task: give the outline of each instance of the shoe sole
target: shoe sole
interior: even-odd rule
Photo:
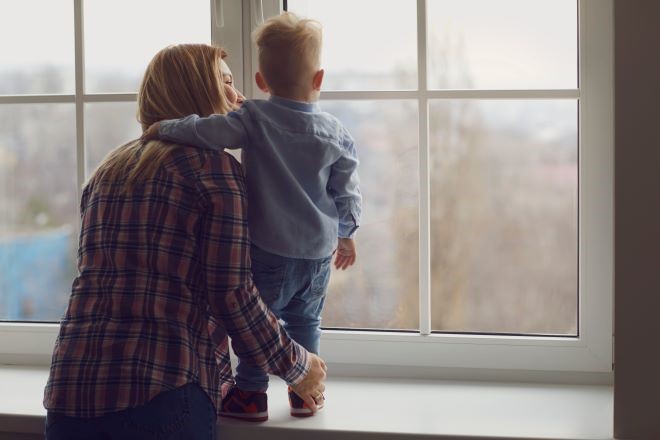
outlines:
[[[220,412],[219,416],[224,417],[231,418],[245,421],[254,422],[263,422],[268,420],[268,413],[264,412],[244,414],[240,414],[224,412]]]
[[[310,417],[316,415],[308,408],[290,408],[290,415],[294,417]],[[323,409],[324,405],[323,404],[317,406],[317,411]]]

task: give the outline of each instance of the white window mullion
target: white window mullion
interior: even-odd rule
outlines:
[[[580,183],[579,206],[580,219],[579,240],[580,276],[579,337],[584,346],[605,366],[611,366],[612,358],[613,313],[614,235],[613,215],[614,195],[613,183],[614,165],[614,143],[613,122],[614,118],[613,41],[613,4],[611,0],[581,0],[579,4],[580,28],[580,83],[581,97],[579,107]]]
[[[242,44],[242,60],[243,71],[242,75],[243,83],[243,93],[249,99],[266,99],[267,96],[259,90],[253,80],[254,76],[258,70],[258,60],[257,55],[253,50],[252,36],[253,16],[251,13],[251,1],[245,1],[242,10],[242,15],[237,18],[241,21],[244,30]]]
[[[266,19],[280,14],[283,10],[283,0],[251,0],[243,2],[243,27],[244,27],[243,50],[244,82],[245,80],[244,94],[250,99],[267,99],[268,95],[260,90],[255,83],[254,76],[258,70],[258,54],[256,46],[252,40],[252,31]]]
[[[66,94],[54,94],[52,95],[6,95],[0,96],[0,104],[50,104],[71,103],[75,103],[75,96]]]
[[[430,99],[473,99],[486,100],[490,99],[499,100],[512,100],[537,99],[541,100],[568,99],[578,99],[580,94],[578,89],[531,89],[509,90],[494,90],[478,89],[462,90],[459,89],[455,90],[428,90],[423,93]]]
[[[133,102],[137,101],[137,93],[104,93],[100,94],[89,94],[83,95],[83,102],[88,103],[98,103],[121,102]]]
[[[323,100],[401,100],[412,99],[416,100],[419,96],[419,92],[415,90],[394,90],[382,91],[378,90],[368,91],[354,91],[321,91],[320,99]]]
[[[86,175],[85,162],[85,138],[84,115],[84,29],[84,23],[83,0],[74,0],[74,28],[75,50],[75,95],[76,117],[77,174],[78,190],[78,201],[82,194],[82,186],[85,180]]]
[[[243,2],[216,0],[210,0],[211,14],[211,39],[213,45],[221,47],[226,50],[228,54],[227,63],[231,68],[234,79],[235,86],[241,90],[245,89],[243,55],[243,29],[242,16]]]
[[[430,261],[431,257],[430,244],[430,172],[429,161],[430,157],[428,108],[427,83],[427,59],[426,0],[417,0],[417,9],[418,85],[419,92],[418,108],[419,122],[419,252],[419,324],[420,334],[428,336],[431,332],[431,288]]]
[[[321,91],[321,99],[330,100],[373,100],[444,99],[514,100],[535,99],[542,100],[579,99],[580,95],[579,89],[535,89],[501,90],[472,89],[468,90],[412,90],[380,90],[358,91]]]

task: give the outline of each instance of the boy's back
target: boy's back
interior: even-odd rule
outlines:
[[[245,109],[251,115],[256,129],[247,131],[257,137],[245,150],[245,163],[248,186],[250,228],[256,245],[270,252],[296,258],[320,258],[330,255],[335,248],[338,235],[345,237],[352,233],[359,217],[359,205],[354,201],[360,197],[356,171],[358,161],[352,138],[334,116],[321,112],[318,105],[302,103],[275,97],[268,101],[249,101]],[[334,196],[346,197],[345,201],[336,202]],[[268,218],[275,212],[277,218]],[[338,232],[338,226],[344,230]]]
[[[361,211],[357,172],[358,160],[352,137],[335,117],[321,111],[318,105],[273,96],[268,100],[246,101],[241,109],[226,116],[212,116],[204,119],[193,115],[178,121],[169,121],[160,127],[160,135],[165,139],[211,148],[226,147],[243,147],[249,203],[248,214],[251,237],[254,244],[266,251],[291,258],[317,259],[329,256],[337,246],[337,237],[349,237],[356,230]]]
[[[199,118],[195,115],[160,126],[160,135],[164,138],[209,148],[228,147],[243,147],[248,191],[248,214],[252,242],[266,251],[287,257],[312,259],[328,257],[337,246],[337,237],[348,237],[355,231],[360,214],[360,196],[357,172],[358,161],[352,137],[335,117],[321,111],[319,105],[299,102],[274,96],[267,100],[246,101],[241,109],[226,116]]]

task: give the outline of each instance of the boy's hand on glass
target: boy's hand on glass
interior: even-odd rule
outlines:
[[[159,130],[160,122],[156,122],[147,128],[143,133],[141,137],[143,141],[155,140],[159,139]]]
[[[338,246],[336,251],[335,264],[336,269],[344,270],[355,263],[356,259],[356,248],[354,240],[350,238],[339,238],[338,242]]]
[[[303,380],[298,384],[291,387],[296,394],[301,397],[314,414],[318,409],[318,405],[321,405],[325,399],[323,393],[325,389],[324,381],[326,377],[327,368],[325,362],[318,356],[310,352],[311,362],[310,370]]]

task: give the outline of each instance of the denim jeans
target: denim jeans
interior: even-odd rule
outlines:
[[[161,393],[144,405],[92,418],[70,417],[48,411],[46,422],[46,440],[90,440],[94,439],[111,440],[153,440],[157,439],[180,440],[216,440],[216,412],[213,404],[206,393],[198,384],[191,383],[182,387]]]
[[[294,259],[269,253],[253,245],[251,249],[252,272],[255,284],[263,300],[280,320],[290,337],[310,352],[318,354],[319,350],[321,314],[325,300],[330,273],[331,256],[319,259]],[[236,383],[240,389],[250,391],[265,391],[268,386],[268,376],[264,371],[239,359],[236,371]]]

